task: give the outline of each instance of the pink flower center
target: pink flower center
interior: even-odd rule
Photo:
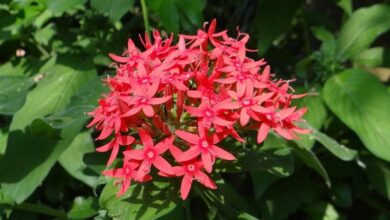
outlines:
[[[250,105],[252,105],[252,100],[250,99],[245,98],[244,100],[243,98],[242,105],[246,107]]]
[[[195,165],[191,164],[187,166],[187,170],[191,172],[194,172],[195,170]]]
[[[140,81],[142,84],[145,84],[149,82],[149,78],[147,77],[142,78]]]
[[[238,75],[237,78],[239,80],[245,80],[247,78],[243,75]]]
[[[146,154],[146,155],[149,159],[153,159],[155,157],[155,153],[152,151],[148,151]]]
[[[131,171],[130,170],[127,166],[125,169],[125,172],[126,174],[130,174]]]
[[[201,141],[200,144],[201,148],[206,149],[209,147],[209,143],[205,140]]]
[[[146,104],[148,101],[148,99],[146,98],[141,98],[139,101],[140,104]]]
[[[204,114],[206,117],[211,117],[213,114],[214,113],[210,110],[206,110],[205,109]]]

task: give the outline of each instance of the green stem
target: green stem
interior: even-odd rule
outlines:
[[[45,205],[40,205],[29,203],[23,203],[19,205],[17,205],[12,207],[13,209],[27,211],[34,212],[47,215],[50,216],[52,216],[62,220],[66,220],[67,218],[66,212],[55,209],[54,209]]]
[[[148,13],[146,4],[145,0],[141,0],[141,5],[143,17],[144,24],[145,30],[147,34],[148,38],[150,38],[150,27],[148,17]]]

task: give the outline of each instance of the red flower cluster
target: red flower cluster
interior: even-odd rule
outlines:
[[[286,139],[297,139],[296,133],[306,133],[310,131],[297,127],[294,123],[299,120],[306,110],[291,107],[291,100],[304,96],[290,94],[289,81],[273,80],[269,67],[263,59],[257,61],[246,57],[249,35],[240,32],[236,39],[228,37],[227,31],[215,32],[216,24],[215,19],[206,30],[198,30],[197,36],[179,35],[178,44],[173,44],[173,35],[163,40],[158,31],[153,32],[153,43],[146,37],[141,40],[145,48],[144,52],[139,50],[130,38],[128,47],[121,57],[110,53],[111,58],[117,62],[117,75],[107,78],[106,82],[112,91],[99,101],[99,107],[89,114],[94,118],[87,127],[94,126],[101,131],[96,140],[112,139],[108,143],[96,150],[100,152],[112,152],[107,164],[109,167],[117,157],[120,150],[123,154],[123,167],[104,171],[104,175],[117,178],[121,186],[119,195],[125,193],[132,180],[142,182],[152,179],[151,170],[155,168],[160,176],[167,177],[183,176],[181,187],[181,195],[183,199],[187,197],[194,179],[210,189],[217,187],[207,174],[212,172],[216,159],[235,160],[235,156],[227,150],[217,144],[229,136],[241,142],[245,141],[238,133],[242,128],[257,130],[257,143],[262,143],[271,129]]]

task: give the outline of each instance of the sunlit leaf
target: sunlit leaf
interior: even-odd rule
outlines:
[[[378,157],[390,161],[390,126],[388,122],[390,121],[390,114],[388,114],[390,107],[390,94],[386,91],[386,87],[373,75],[357,69],[351,69],[340,73],[329,79],[326,83],[323,90],[323,97],[328,106],[339,118],[343,122],[357,134],[368,150]]]

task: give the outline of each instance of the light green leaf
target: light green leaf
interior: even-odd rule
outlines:
[[[336,115],[336,116],[357,134],[368,150],[378,157],[390,162],[390,123],[389,125],[390,117],[389,111],[390,107],[390,96],[385,87],[375,76],[358,69],[351,69],[340,73],[329,79],[326,83],[323,90],[323,96],[325,101],[328,106]]]
[[[92,187],[96,185],[97,177],[96,175],[89,175],[84,173],[87,166],[83,161],[83,156],[87,153],[94,152],[94,147],[92,139],[89,132],[85,130],[85,132],[80,133],[76,136],[72,142],[67,148],[61,155],[59,159],[59,162],[66,171],[71,175],[77,179]]]
[[[325,29],[325,28],[321,26],[319,27],[314,27],[313,26],[312,31],[317,39],[319,39],[322,43],[320,49],[322,53],[323,53],[325,57],[330,58],[334,57],[336,50],[336,42],[335,38],[332,33]]]
[[[98,214],[98,203],[96,198],[92,197],[84,198],[86,197],[77,196],[74,200],[70,211],[68,212],[67,217],[70,219],[85,219],[90,218]]]
[[[33,84],[33,81],[22,76],[0,76],[0,114],[4,114],[11,115],[17,111],[18,109],[22,107],[25,101],[26,96],[29,89]]]
[[[347,15],[351,15],[352,13],[352,0],[337,0],[337,5],[344,10]]]
[[[362,8],[354,12],[351,16],[342,27],[339,36],[337,40],[337,54],[339,58],[344,59],[350,58],[369,46],[377,37],[390,29],[390,6],[377,4],[366,8]]]
[[[102,95],[109,91],[102,81],[103,77],[96,77],[84,84],[74,96],[73,95],[70,102],[65,109],[52,115],[47,116],[44,119],[51,127],[60,129],[78,121],[85,121],[89,118],[88,113],[95,109],[97,105],[97,101]]]
[[[365,67],[390,67],[390,51],[388,48],[378,47],[373,47],[375,48],[370,48],[366,50],[365,50],[353,57],[353,60],[356,64],[361,65]]]
[[[307,108],[307,112],[304,114],[303,119],[305,119],[310,125],[316,129],[321,129],[324,123],[327,116],[327,113],[324,102],[323,103],[322,98],[317,95],[316,96],[312,95],[309,95],[299,100],[298,103],[297,107],[300,108]],[[301,140],[300,141],[308,148],[312,148],[315,142],[315,140],[313,136],[304,134],[306,135],[300,135]]]
[[[319,131],[310,125],[306,123],[300,123],[299,126],[309,129],[312,131],[310,134],[306,134],[311,138],[309,139],[314,139],[318,141],[320,143],[328,150],[334,155],[340,159],[346,161],[350,161],[356,158],[357,156],[357,151],[348,148],[343,145],[340,144],[335,140],[323,133]],[[302,140],[298,140],[295,142],[299,142]]]
[[[258,45],[259,53],[264,54],[276,39],[285,32],[292,22],[298,8],[302,5],[303,1],[301,0],[274,0],[272,1],[262,1],[259,5],[256,11],[256,16],[254,20],[253,27],[257,29]],[[276,8],[278,12],[275,13]]]
[[[48,9],[49,10],[55,13],[62,13],[77,6],[82,5],[88,0],[49,0],[45,0],[45,3]]]
[[[79,65],[79,69],[74,69],[71,67],[59,64],[50,69],[46,77],[40,82],[39,82],[37,87],[28,94],[26,104],[15,114],[10,127],[10,130],[24,129],[28,125],[35,119],[54,113],[63,109],[69,103],[71,98],[81,86],[87,82],[95,76],[95,72],[90,64],[81,62]],[[80,57],[79,57],[81,59],[85,59]]]
[[[120,220],[135,219],[143,220],[156,219],[172,211],[176,206],[178,195],[177,189],[173,188],[169,182],[159,182],[155,180],[145,184],[138,184],[134,182],[123,196],[117,198],[117,193],[120,188],[114,186],[114,181],[109,181],[104,188],[99,198],[99,204],[102,209],[107,210],[109,217]]]
[[[10,130],[5,154],[0,159],[0,180],[4,191],[19,203],[23,201],[39,186],[61,154],[71,142],[82,126],[82,122],[74,124],[61,131],[54,130],[44,123],[39,118],[64,108],[69,102],[72,95],[95,74],[87,64],[79,61],[77,70],[67,66],[61,65],[57,65],[52,68],[47,76],[39,83],[37,87],[29,93],[25,104],[14,116],[10,126]]]
[[[108,16],[111,20],[111,21],[115,22],[119,20],[128,12],[130,12],[130,10],[133,6],[134,2],[134,0],[91,0],[91,6],[104,14],[108,15]]]

